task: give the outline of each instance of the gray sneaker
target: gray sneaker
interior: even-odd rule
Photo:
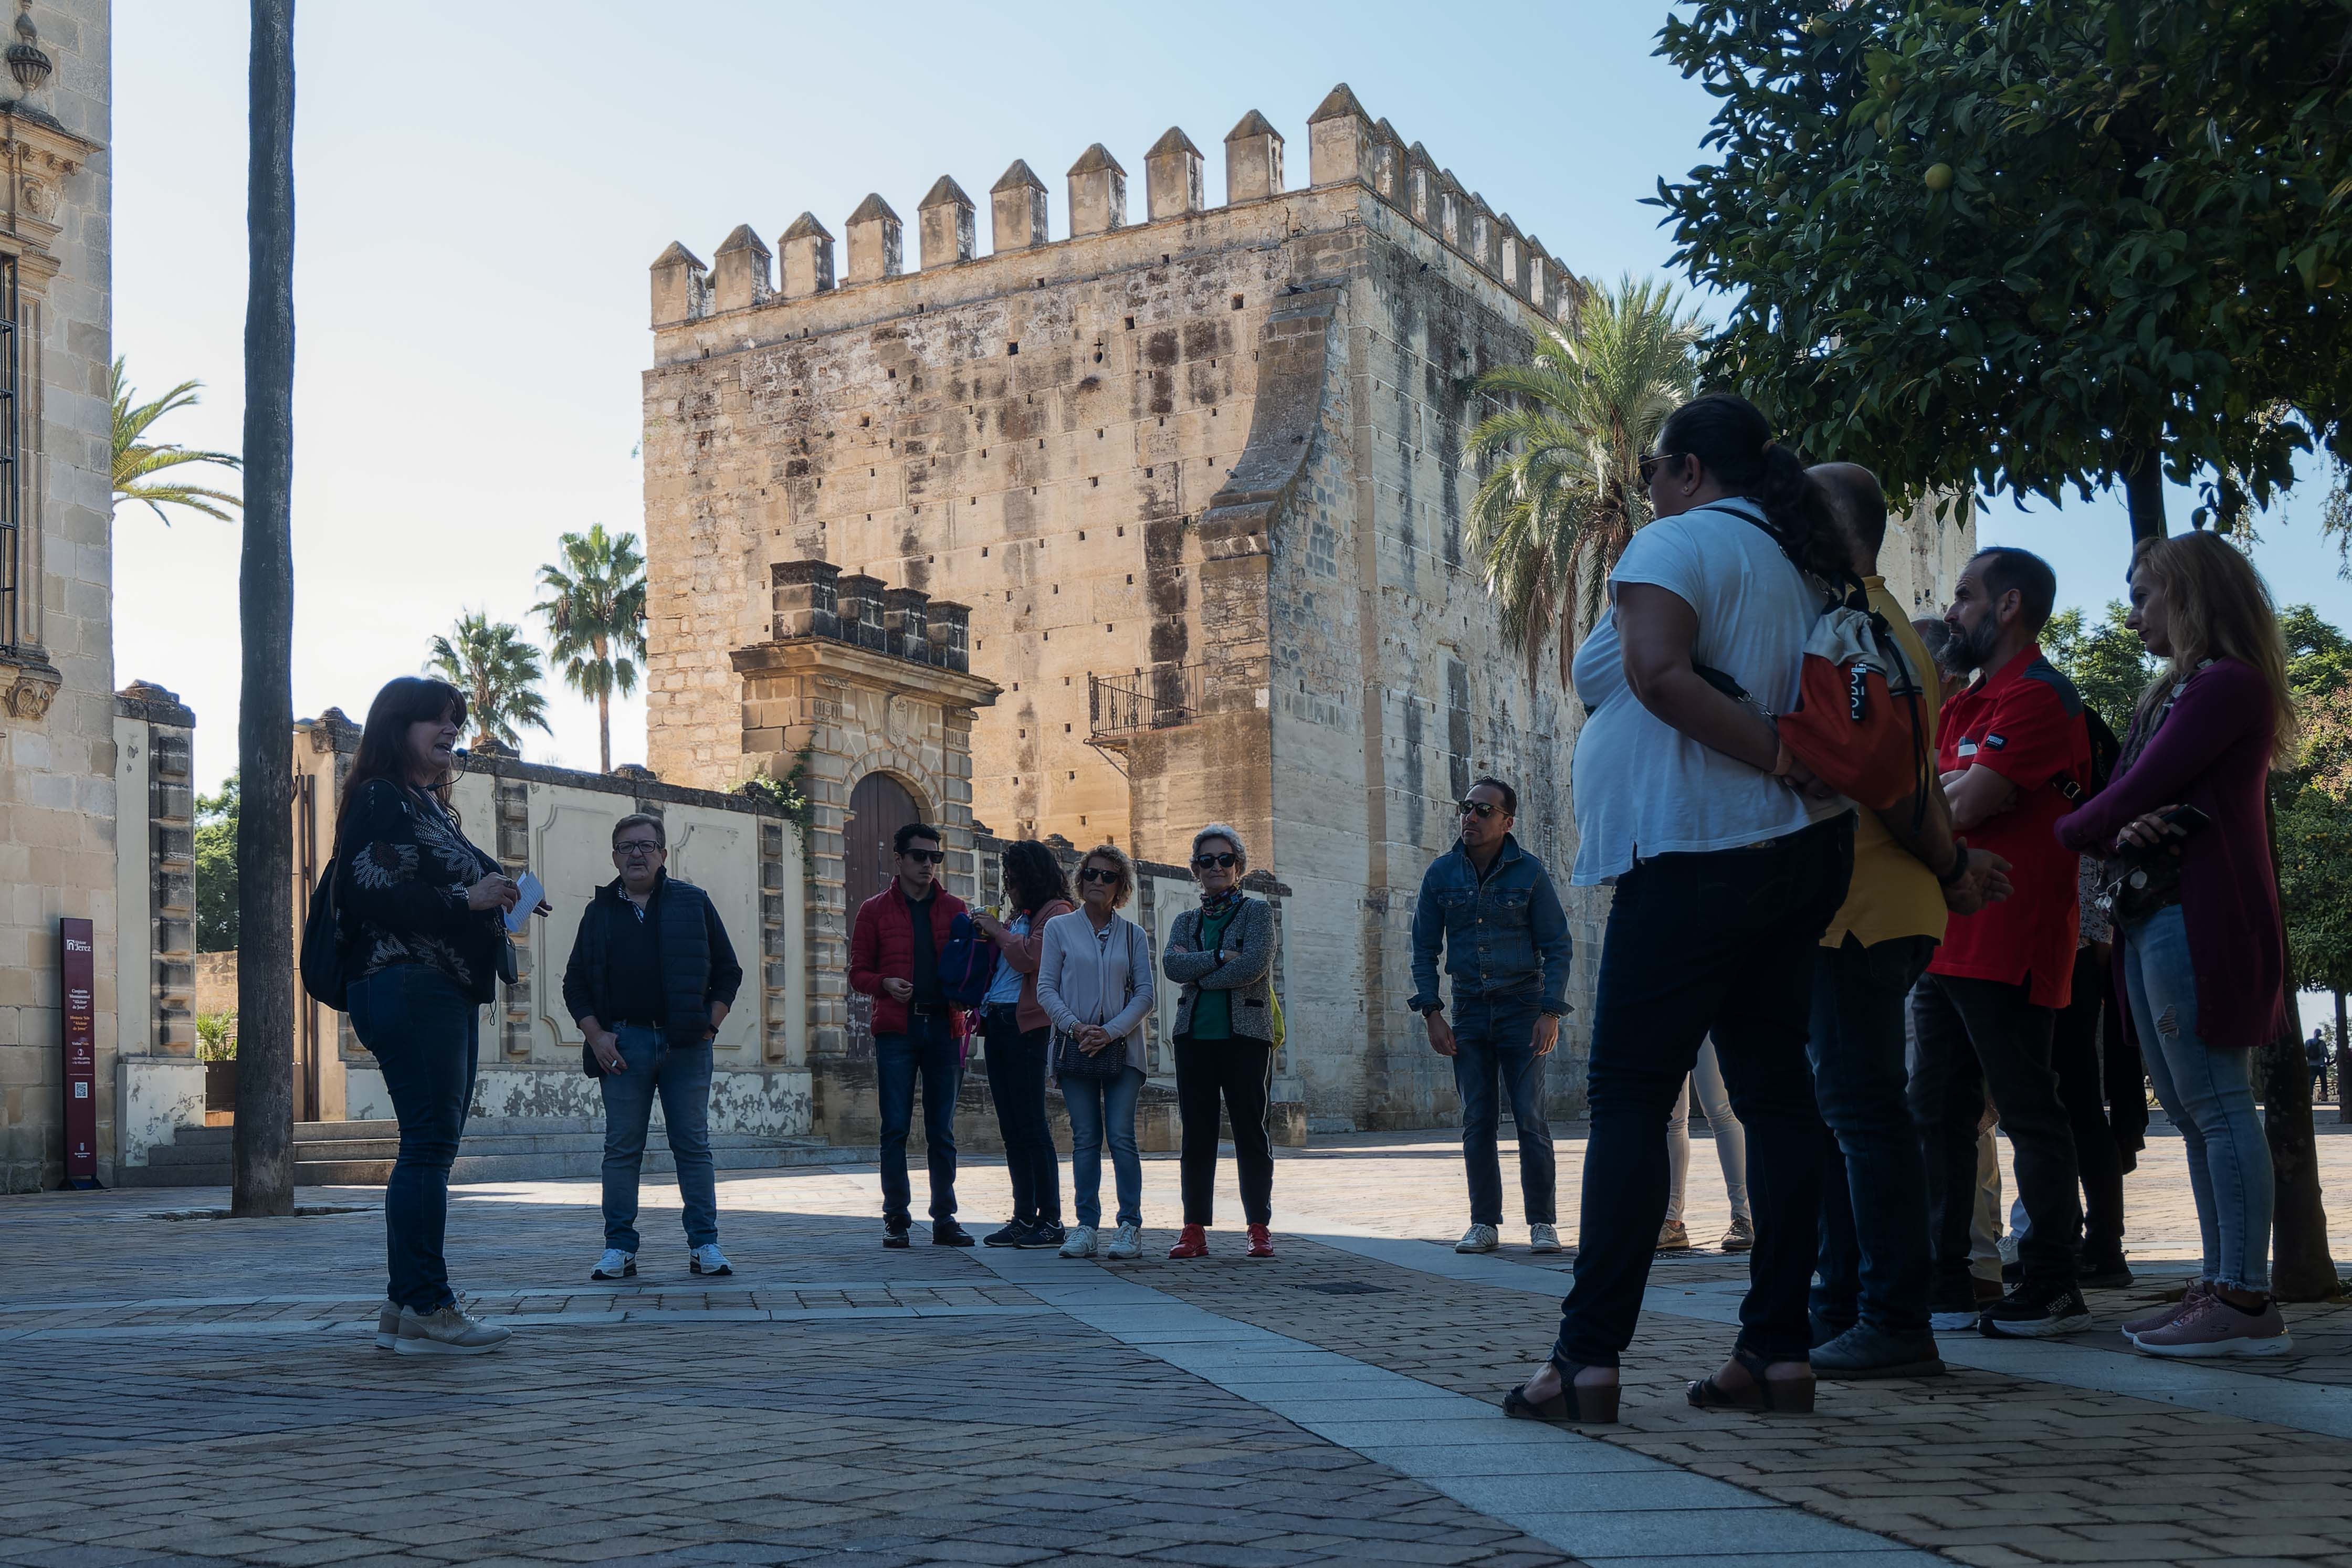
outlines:
[[[2245,1312],[2228,1301],[2218,1291],[2210,1289],[2188,1311],[2163,1327],[2141,1332],[2133,1341],[2143,1354],[2162,1357],[2217,1358],[2232,1356],[2261,1357],[2285,1354],[2293,1349],[2293,1341],[2275,1300],[2266,1300],[2260,1313]]]
[[[1139,1223],[1125,1220],[1118,1226],[1114,1238],[1103,1254],[1112,1260],[1130,1260],[1139,1258],[1141,1249]]]
[[[1946,1371],[1932,1333],[1924,1332],[1913,1336],[1900,1335],[1864,1322],[1850,1328],[1811,1352],[1811,1362],[1818,1376],[1850,1380],[1938,1375]]]
[[[496,1350],[512,1335],[506,1327],[488,1325],[465,1313],[453,1303],[425,1315],[403,1308],[396,1353],[410,1355],[475,1355]]]
[[[1557,1254],[1562,1250],[1556,1226],[1547,1223],[1538,1223],[1530,1226],[1529,1252],[1535,1254]]]
[[[1092,1226],[1076,1225],[1067,1228],[1065,1239],[1056,1255],[1064,1258],[1082,1259],[1094,1257],[1096,1249],[1096,1231]]]
[[[394,1351],[398,1336],[401,1311],[399,1304],[388,1299],[380,1309],[374,1342],[376,1350]]]
[[[2165,1328],[2185,1316],[2210,1290],[2210,1284],[2200,1277],[2187,1281],[2180,1300],[2163,1303],[2155,1311],[2122,1323],[2119,1329],[2125,1337],[2137,1343],[2139,1335]]]
[[[717,1244],[713,1243],[692,1249],[689,1255],[690,1272],[697,1275],[727,1276],[733,1274],[731,1266]]]
[[[1488,1253],[1496,1250],[1499,1241],[1497,1226],[1474,1222],[1454,1247],[1455,1252],[1464,1254]]]
[[[591,1274],[591,1281],[612,1281],[635,1276],[637,1271],[634,1254],[608,1247],[601,1255]]]

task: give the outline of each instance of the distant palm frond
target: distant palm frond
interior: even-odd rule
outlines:
[[[168,526],[164,505],[182,505],[220,520],[232,520],[225,507],[241,507],[240,497],[186,483],[153,483],[151,476],[190,464],[242,466],[236,455],[191,449],[173,444],[151,444],[142,439],[165,415],[197,402],[202,382],[192,379],[178,384],[162,396],[141,404],[132,402],[136,393],[127,382],[125,359],[116,358],[110,371],[113,500],[147,503]]]
[[[448,635],[435,635],[429,645],[426,669],[456,685],[467,696],[478,743],[492,738],[510,748],[520,749],[520,726],[529,726],[551,734],[543,695],[537,689],[543,674],[539,652],[512,623],[489,622],[482,612],[463,612]]]

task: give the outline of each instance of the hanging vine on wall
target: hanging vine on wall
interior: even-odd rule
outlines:
[[[738,787],[736,794],[768,802],[780,810],[792,824],[801,846],[804,869],[810,866],[809,838],[814,818],[814,801],[805,789],[814,758],[814,743],[798,751],[791,767],[781,779],[764,774],[753,777]]]

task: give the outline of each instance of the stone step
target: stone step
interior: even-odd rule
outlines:
[[[470,1124],[460,1147],[460,1157],[541,1154],[558,1155],[593,1154],[601,1160],[604,1145],[603,1132],[477,1134]],[[293,1145],[297,1163],[394,1159],[398,1151],[398,1138],[393,1123],[365,1124],[387,1129],[383,1135],[364,1138],[313,1139],[298,1133]],[[226,1144],[177,1142],[150,1149],[150,1166],[214,1166],[225,1164],[229,1154]],[[753,1150],[797,1141],[748,1134],[714,1134],[709,1136],[713,1150]],[[649,1148],[662,1144],[662,1131],[657,1123],[650,1134]]]
[[[477,1152],[475,1140],[468,1136],[452,1167],[452,1184],[503,1183],[593,1176],[602,1172],[602,1142],[558,1135],[547,1142],[575,1146],[541,1147],[503,1152]],[[714,1135],[713,1164],[721,1172],[781,1169],[821,1165],[874,1163],[879,1156],[876,1147],[838,1147],[814,1140],[760,1139],[743,1135]],[[298,1147],[295,1180],[298,1185],[383,1186],[394,1165],[389,1153],[378,1157],[343,1157],[335,1150],[315,1158],[318,1146]],[[167,1161],[119,1170],[118,1185],[139,1187],[227,1186],[232,1178],[228,1162],[222,1159]],[[641,1169],[650,1175],[675,1174],[675,1160],[656,1136],[647,1146]],[[152,1151],[151,1163],[166,1150]]]
[[[601,1119],[586,1117],[469,1117],[467,1128],[468,1137],[479,1134],[523,1134],[601,1133]],[[388,1119],[331,1122],[297,1122],[293,1133],[297,1144],[342,1140],[397,1139],[397,1122]],[[226,1152],[233,1140],[233,1125],[200,1127],[184,1126],[175,1130],[175,1144],[184,1147],[215,1147]]]

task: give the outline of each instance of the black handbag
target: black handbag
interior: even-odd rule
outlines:
[[[1128,1053],[1125,1040],[1116,1038],[1098,1051],[1089,1053],[1079,1045],[1076,1032],[1055,1029],[1053,1035],[1056,1077],[1107,1081],[1118,1078],[1128,1067]],[[1134,942],[1139,930],[1130,924],[1126,940],[1128,963],[1131,987],[1134,963]]]

